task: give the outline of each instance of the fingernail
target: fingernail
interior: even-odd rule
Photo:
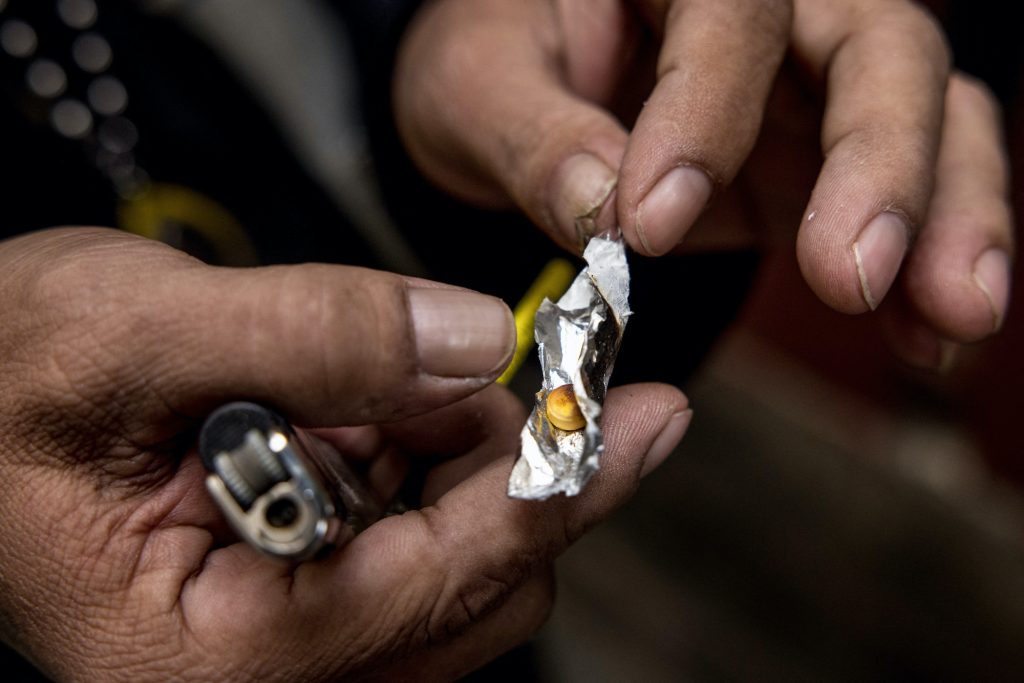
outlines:
[[[493,375],[501,371],[510,359],[515,345],[515,328],[512,313],[500,299],[470,291],[426,288],[408,289],[408,296],[420,366],[423,372],[444,377],[473,377]]]
[[[903,331],[893,343],[894,352],[904,362],[913,367],[941,372],[948,372],[953,366],[956,358],[958,346],[956,343],[939,336],[929,328],[919,323],[913,323],[903,326]]]
[[[875,310],[888,291],[895,279],[908,248],[909,230],[904,220],[895,213],[883,212],[876,217],[862,230],[853,246],[853,250],[863,298],[871,310]]]
[[[689,427],[693,413],[692,409],[687,409],[674,414],[652,444],[644,459],[640,476],[645,477],[663,463],[679,443]]]
[[[617,183],[617,174],[605,163],[597,157],[589,153],[580,153],[570,157],[563,162],[557,174],[554,186],[554,214],[559,229],[575,243],[590,237],[599,230],[598,217]],[[614,225],[614,215],[611,219]],[[606,228],[614,226],[602,226]]]
[[[637,207],[637,233],[643,247],[649,255],[661,255],[676,246],[706,206],[711,196],[712,184],[706,173],[694,167],[680,166],[668,172],[650,191]]]
[[[578,250],[582,254],[591,237],[602,235],[610,239],[618,239],[619,229],[616,211],[616,191],[614,186],[602,204],[586,215],[578,216],[575,220],[575,232]]]
[[[984,252],[976,261],[973,275],[975,282],[987,299],[993,315],[993,331],[997,331],[1001,327],[1008,303],[1010,286],[1010,263],[1008,254],[999,248],[991,248]]]

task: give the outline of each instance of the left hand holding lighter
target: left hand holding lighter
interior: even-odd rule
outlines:
[[[504,492],[525,411],[508,392],[491,384],[512,355],[513,318],[501,301],[469,291],[362,269],[317,265],[235,270],[208,267],[166,246],[103,229],[45,231],[0,243],[0,383],[0,548],[0,635],[48,675],[58,680],[327,680],[360,675],[448,679],[474,668],[531,635],[550,610],[550,564],[565,546],[631,496],[641,475],[663,460],[682,436],[689,418],[685,397],[666,385],[637,385],[608,392],[604,426],[607,447],[602,470],[579,498],[531,502],[509,500]],[[383,500],[393,496],[410,461],[426,470],[419,509],[382,519],[335,552],[300,564],[268,560],[233,534],[204,486],[205,472],[194,444],[201,420],[217,406],[240,398],[268,405],[299,426],[330,426],[315,431],[365,474],[370,492]]]

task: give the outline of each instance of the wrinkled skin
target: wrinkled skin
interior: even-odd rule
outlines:
[[[583,496],[537,504],[509,500],[504,492],[525,411],[509,393],[491,383],[511,356],[514,328],[509,311],[488,296],[364,269],[316,265],[237,270],[212,268],[158,243],[100,229],[43,231],[0,244],[0,291],[4,292],[0,338],[0,430],[0,635],[56,680],[201,681],[328,680],[359,678],[447,680],[476,667],[528,637],[546,617],[551,601],[551,562],[567,545],[629,497],[643,472],[660,462],[681,437],[689,417],[684,396],[662,384],[625,387],[608,395],[606,465]],[[231,537],[203,487],[204,472],[193,447],[199,421],[216,405],[239,397],[269,403],[299,425],[327,427],[319,432],[361,467],[381,498],[391,497],[411,462],[430,469],[421,492],[424,508],[381,521],[330,556],[297,566],[271,561]],[[441,365],[417,336],[423,328],[418,290],[462,291],[467,307],[488,301],[499,307],[491,360],[461,350]],[[455,335],[466,320],[431,309]]]
[[[819,298],[835,309],[852,314],[876,310],[898,356],[915,365],[935,368],[947,362],[956,344],[980,340],[1000,329],[1007,307],[1013,237],[1007,169],[997,105],[982,84],[951,70],[947,44],[934,20],[919,5],[901,0],[792,0],[435,0],[422,10],[404,43],[394,81],[397,123],[414,160],[428,177],[451,193],[487,206],[517,205],[560,244],[575,250],[586,235],[619,227],[637,253],[656,257],[676,249],[728,248],[753,241],[795,247],[804,278]]]

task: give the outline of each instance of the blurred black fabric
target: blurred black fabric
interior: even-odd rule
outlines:
[[[265,264],[297,262],[311,259],[368,263],[367,246],[349,229],[348,219],[337,210],[294,157],[268,115],[212,52],[171,20],[140,12],[133,1],[115,0],[103,3],[94,29],[109,41],[115,58],[109,72],[125,83],[129,96],[127,114],[140,133],[135,156],[154,181],[189,187],[219,202],[244,225]],[[4,211],[0,218],[0,236],[64,224],[117,226],[117,194],[93,162],[95,143],[64,139],[49,126],[46,101],[32,95],[25,86],[24,62],[0,54],[0,125],[4,126]],[[10,0],[4,17],[19,16],[34,26],[39,37],[38,56],[47,57],[64,66],[69,80],[68,96],[84,100],[90,77],[70,65],[72,32],[59,22],[52,2]],[[197,256],[207,255],[200,245],[196,247]]]

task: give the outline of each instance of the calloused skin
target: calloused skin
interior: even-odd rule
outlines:
[[[508,308],[481,294],[364,269],[314,265],[235,270],[210,267],[164,245],[104,229],[42,231],[0,244],[0,368],[0,636],[56,680],[326,681],[339,679],[450,680],[525,640],[545,619],[551,603],[551,563],[562,550],[629,497],[642,476],[664,459],[684,433],[689,417],[685,397],[672,387],[651,384],[623,387],[607,395],[603,468],[580,497],[536,503],[509,500],[504,492],[525,414],[519,401],[492,382],[510,358],[515,330]],[[204,472],[193,447],[200,419],[220,403],[242,397],[272,405],[297,424],[317,428],[347,456],[361,461],[377,494],[389,497],[412,460],[428,466],[420,509],[383,520],[328,557],[296,566],[269,560],[231,537],[203,487]],[[458,338],[481,333],[493,360],[461,350],[448,356],[416,335],[438,324]],[[457,307],[498,306],[496,329],[465,331]]]
[[[919,5],[903,0],[434,0],[420,11],[403,42],[393,83],[396,121],[412,157],[427,176],[449,192],[486,206],[517,205],[564,247],[576,250],[587,235],[620,226],[627,243],[640,254],[658,256],[678,248],[723,248],[756,239],[769,244],[794,244],[805,280],[821,300],[839,311],[855,314],[875,309],[897,355],[913,365],[936,368],[947,365],[957,344],[978,341],[999,330],[1007,310],[1014,237],[1008,194],[1008,171],[997,104],[982,84],[950,69],[949,49],[935,20]]]

